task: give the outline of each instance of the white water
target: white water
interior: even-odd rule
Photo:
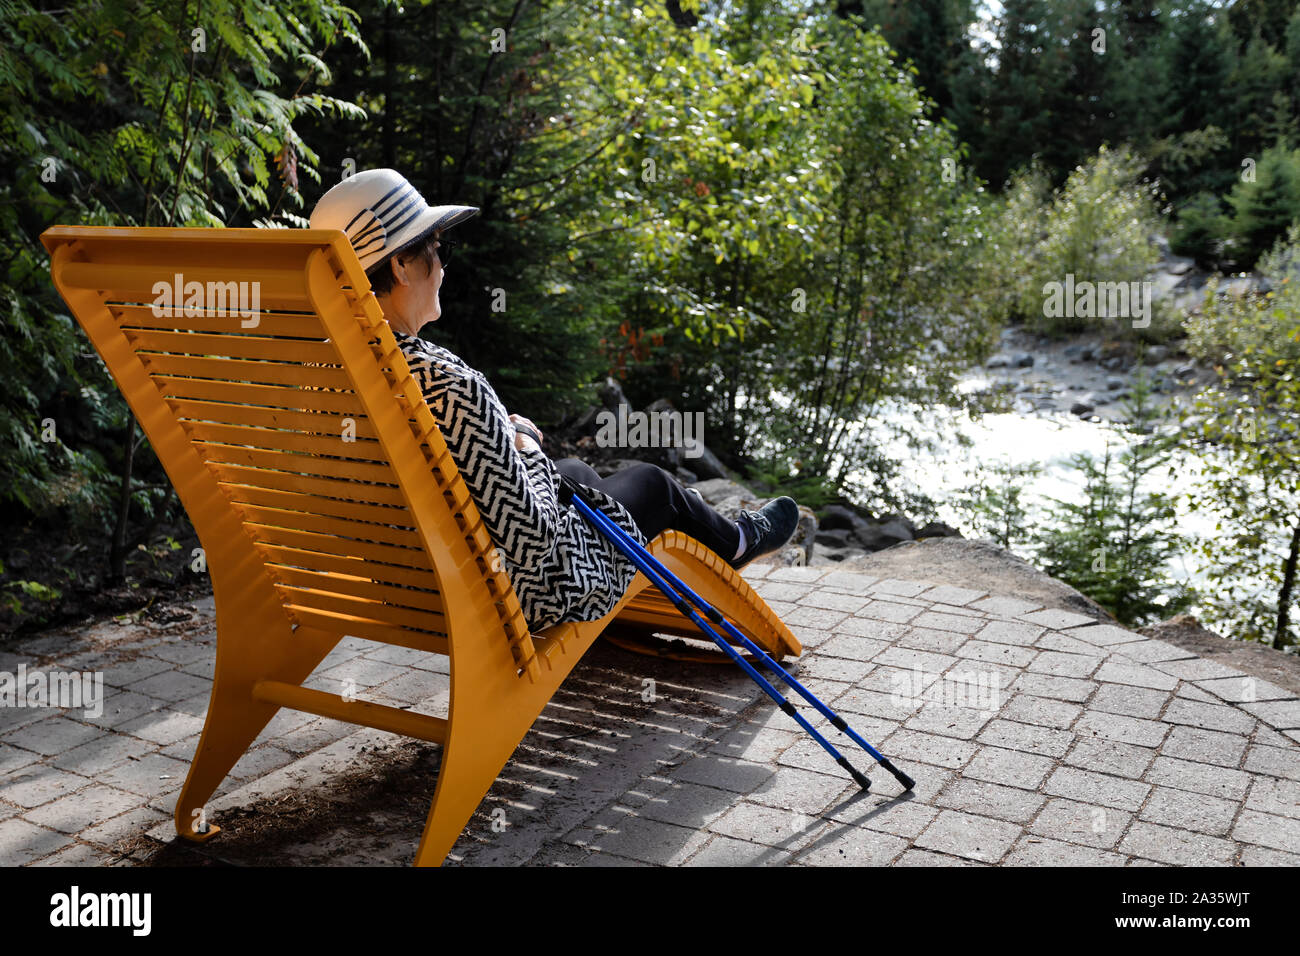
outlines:
[[[911,515],[919,524],[933,517],[960,529],[968,537],[979,536],[970,527],[970,517],[952,506],[962,489],[988,481],[1001,481],[988,471],[995,465],[1040,465],[1041,475],[1020,480],[1023,504],[1029,513],[1029,524],[1042,527],[1051,498],[1076,503],[1084,501],[1083,476],[1070,462],[1071,457],[1082,452],[1100,458],[1109,444],[1115,462],[1136,436],[1114,422],[1085,420],[1072,415],[1035,411],[1028,402],[1020,402],[1018,411],[972,417],[964,411],[944,408],[916,408],[894,405],[877,417],[884,422],[921,423],[935,439],[935,450],[918,452],[908,447],[904,439],[883,440],[883,447],[890,459],[906,463],[901,473],[908,490],[923,493],[937,503],[934,515]],[[1152,471],[1144,484],[1145,490],[1177,495],[1178,530],[1193,542],[1216,532],[1212,516],[1188,510],[1186,497],[1199,475],[1204,460],[1195,454],[1182,453],[1167,466]],[[1173,582],[1195,586],[1209,583],[1217,571],[1190,544],[1185,553],[1173,559],[1166,569]],[[971,439],[965,448],[954,439],[957,433]],[[981,381],[972,377],[965,387],[980,388]],[[1016,551],[1032,561],[1032,553],[1022,547]],[[872,437],[878,437],[891,429],[880,427]],[[1202,611],[1193,605],[1192,614]]]

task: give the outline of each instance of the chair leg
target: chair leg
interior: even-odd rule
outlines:
[[[209,819],[205,804],[222,781],[281,707],[252,698],[252,687],[258,680],[269,679],[301,684],[338,643],[341,636],[304,627],[292,632],[283,614],[277,611],[278,620],[250,621],[246,612],[238,620],[226,621],[219,609],[217,658],[213,689],[201,737],[173,814],[178,835],[202,843],[220,831]]]
[[[434,796],[414,862],[416,866],[436,866],[441,864],[462,833],[469,820],[528,731],[545,701],[533,712],[529,706],[513,712],[509,720],[498,714],[495,719],[485,710],[479,715],[460,714],[458,724],[454,716],[450,721]]]
[[[415,866],[439,866],[455,844],[479,804],[560,685],[596,639],[604,624],[590,622],[558,625],[538,639],[563,641],[566,650],[545,667],[536,683],[515,675],[503,644],[470,640],[453,645],[451,656],[451,691],[446,739],[434,797],[415,859]]]

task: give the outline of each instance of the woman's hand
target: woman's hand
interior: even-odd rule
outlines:
[[[528,446],[537,447],[540,451],[540,444],[530,434],[516,430],[514,445],[517,450],[525,450]],[[527,418],[512,413],[509,417],[512,424],[520,425],[535,430],[538,436],[542,436],[541,430]]]

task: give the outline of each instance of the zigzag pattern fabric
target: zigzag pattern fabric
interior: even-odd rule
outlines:
[[[628,589],[637,569],[575,509],[560,505],[558,491],[561,477],[552,460],[539,449],[519,450],[514,447],[514,427],[505,408],[483,374],[446,349],[425,340],[393,330],[398,343],[505,564],[531,630],[538,631],[558,623],[596,620],[609,612]],[[641,545],[648,543],[628,510],[619,501],[596,489],[588,489],[598,508]]]

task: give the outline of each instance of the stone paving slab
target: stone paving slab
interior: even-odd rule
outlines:
[[[1300,865],[1300,698],[1285,689],[1169,645],[1070,611],[951,585],[889,579],[826,567],[779,568],[756,563],[743,573],[806,645],[792,671],[918,782],[910,794],[836,733],[833,738],[874,781],[866,795],[737,669],[642,658],[601,643],[580,663],[508,764],[447,861],[463,865],[901,865]],[[180,626],[119,626],[113,623],[32,639],[0,654],[0,671],[81,670],[103,673],[103,713],[54,708],[0,708],[0,863],[7,865],[138,865],[176,840],[170,812],[202,727],[215,644],[210,598]],[[282,710],[209,803],[211,817],[308,793],[329,800],[340,777],[410,752],[405,737]],[[411,808],[342,799],[320,834],[285,847],[277,863],[409,864],[419,839],[433,770],[412,776]],[[352,683],[358,696],[433,713],[447,705],[446,659],[347,638],[307,683],[333,692]],[[187,852],[240,855],[225,836]],[[656,682],[654,700],[642,699],[647,676]]]

